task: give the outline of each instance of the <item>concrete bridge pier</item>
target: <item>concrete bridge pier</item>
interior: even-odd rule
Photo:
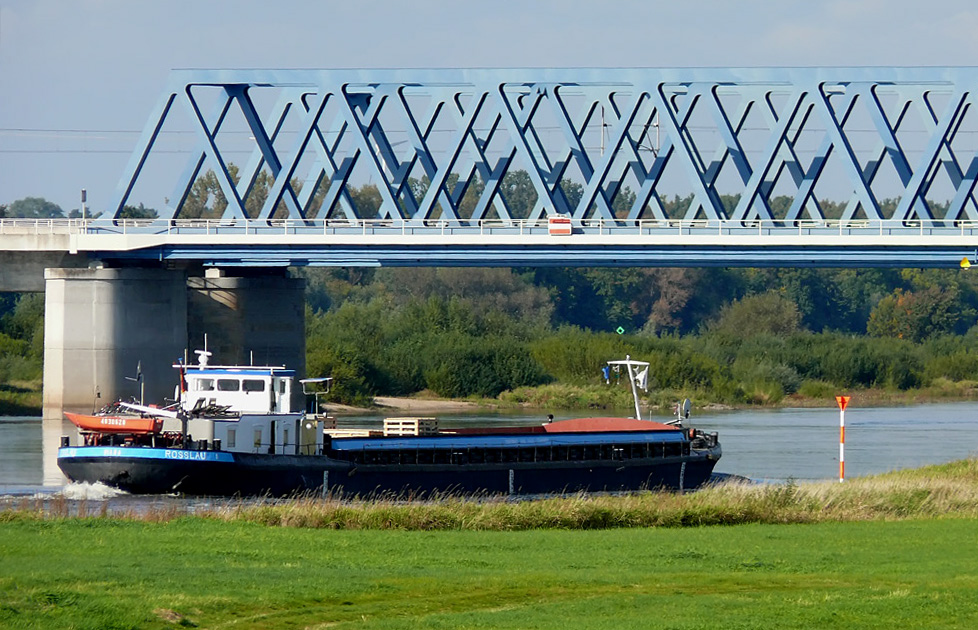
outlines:
[[[147,402],[161,402],[163,397],[172,397],[176,378],[170,365],[182,355],[187,343],[187,281],[184,271],[135,268],[91,268],[87,269],[46,269],[45,274],[45,334],[43,396],[43,414],[45,418],[60,418],[63,410],[88,412],[121,398],[139,398],[141,386]],[[131,381],[126,378],[137,378],[137,366],[141,366],[141,381]]]
[[[284,269],[254,270],[244,275],[231,275],[222,270],[210,269],[201,277],[190,277],[187,281],[187,325],[190,363],[197,361],[193,351],[204,348],[205,334],[207,348],[213,355],[210,363],[224,365],[258,365],[283,366],[297,371],[299,377],[305,376],[305,283],[303,279],[289,277]],[[292,409],[302,409],[303,398],[298,383],[293,392]]]

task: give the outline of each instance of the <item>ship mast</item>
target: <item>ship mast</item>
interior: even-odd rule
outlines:
[[[608,361],[608,365],[620,369],[620,366],[625,366],[627,371],[632,392],[635,411],[635,419],[642,420],[639,402],[639,398],[637,389],[640,388],[644,391],[647,391],[648,383],[648,372],[649,362],[635,361],[630,359],[630,355],[626,355],[626,360]]]

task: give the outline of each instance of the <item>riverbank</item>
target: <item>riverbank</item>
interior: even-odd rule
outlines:
[[[9,383],[0,383],[0,416],[41,416],[42,406],[41,381],[13,381]]]
[[[381,410],[410,413],[459,413],[482,410],[539,410],[548,412],[597,410],[614,411],[631,411],[632,400],[629,392],[603,386],[573,386],[554,384],[501,393],[497,398],[453,400],[429,397],[375,397],[373,406],[365,408],[330,404],[328,408],[344,415]],[[711,410],[809,408],[831,408],[836,406],[835,395],[850,394],[853,407],[881,407],[948,402],[978,401],[978,382],[936,379],[929,387],[909,390],[896,390],[880,388],[850,390],[828,386],[821,387],[811,395],[796,393],[774,400],[737,404],[713,401],[708,393],[671,391],[651,392],[641,400],[643,409],[671,412],[677,401],[687,397],[691,398],[697,410]]]
[[[25,402],[17,399],[5,399],[0,399],[0,416],[13,416],[40,417],[42,413],[41,405],[32,401]]]
[[[345,415],[353,415],[378,411],[385,413],[417,415],[422,414],[453,414],[497,407],[491,400],[482,401],[458,400],[423,397],[397,397],[379,396],[374,398],[373,405],[369,407],[356,407],[331,403],[326,403],[323,407],[330,413]]]

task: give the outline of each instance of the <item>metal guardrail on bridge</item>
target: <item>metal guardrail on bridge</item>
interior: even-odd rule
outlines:
[[[247,235],[277,237],[293,235],[310,236],[474,236],[514,235],[552,236],[557,240],[578,235],[609,236],[649,236],[650,241],[659,236],[702,236],[720,238],[727,236],[763,236],[796,237],[802,246],[806,236],[913,237],[978,237],[978,221],[962,220],[957,221],[912,219],[904,220],[827,219],[786,221],[782,220],[652,219],[630,220],[602,219],[584,219],[571,222],[571,235],[553,235],[547,220],[536,219],[426,220],[398,219],[119,219],[34,219],[0,218],[0,236],[31,235]]]

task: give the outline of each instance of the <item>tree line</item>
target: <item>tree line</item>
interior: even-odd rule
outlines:
[[[41,384],[44,341],[43,336],[43,316],[44,302],[42,294],[22,294],[0,293],[0,392],[19,392],[39,389]]]
[[[181,202],[179,218],[220,219],[229,204],[216,172],[209,169],[197,176]],[[528,172],[521,169],[514,169],[506,172],[498,183],[495,202],[504,204],[512,219],[528,218],[537,203],[538,193]],[[76,208],[66,214],[60,206],[41,197],[28,197],[0,207],[0,217],[49,218],[81,218],[81,211]],[[487,186],[477,172],[467,181],[462,181],[456,172],[446,177],[445,188],[458,196],[456,212],[460,218],[471,218]],[[373,218],[379,215],[383,198],[377,184],[367,183],[358,186],[347,183],[344,199],[353,205],[360,218]],[[250,218],[257,218],[265,204],[275,179],[265,167],[256,173],[243,197],[245,215]],[[408,178],[407,183],[396,195],[402,213],[409,216],[430,188],[430,180],[424,176],[420,178]],[[327,177],[308,184],[314,187],[306,208],[306,218],[331,217],[336,209],[323,207],[331,185]],[[611,210],[615,218],[625,220],[637,200],[637,194],[627,185],[615,190],[610,201]],[[688,217],[695,198],[692,193],[682,197],[676,195],[658,198],[664,214],[672,218]],[[585,194],[584,184],[564,177],[553,193],[569,208],[576,208]],[[160,216],[158,209],[139,204],[125,205],[118,218],[156,218]],[[793,197],[781,195],[767,200],[770,211],[775,218],[784,218],[793,202]],[[847,204],[830,200],[819,200],[818,209],[826,219],[840,218]],[[721,194],[716,197],[729,214],[739,204],[740,195]],[[883,199],[878,202],[885,217],[891,214],[899,204],[899,199]],[[228,163],[228,175],[235,186],[241,186],[240,168],[235,163]],[[278,201],[271,218],[286,218],[289,214],[285,203]],[[297,196],[307,184],[302,180],[292,179],[289,186]],[[433,205],[431,218],[438,219],[443,211],[440,202]],[[949,202],[929,202],[936,212],[946,208]],[[495,208],[489,207],[487,219],[496,217]],[[587,212],[591,213],[597,208],[593,203]],[[99,217],[102,212],[96,211],[91,217]],[[694,218],[704,218],[701,210]]]
[[[652,362],[652,385],[670,396],[682,394],[728,404],[775,403],[793,394],[822,398],[839,389],[879,388],[909,390],[944,381],[973,381],[978,373],[978,327],[973,326],[978,297],[973,276],[954,270],[747,269],[419,269],[337,270],[308,269],[307,368],[310,374],[336,376],[338,399],[359,403],[375,395],[405,395],[427,390],[444,397],[497,396],[504,392],[553,383],[578,386],[598,385],[603,362],[627,354]]]

